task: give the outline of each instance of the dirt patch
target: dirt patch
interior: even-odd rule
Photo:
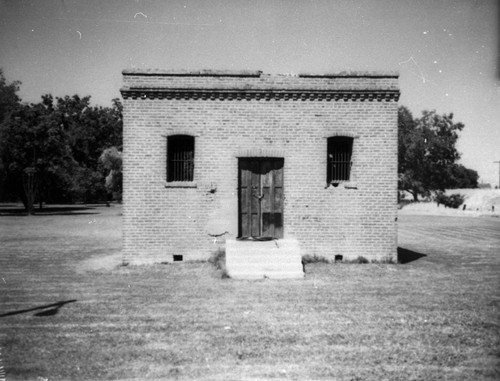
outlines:
[[[122,253],[114,253],[114,254],[103,256],[95,256],[82,261],[76,263],[76,270],[78,273],[82,273],[94,271],[110,271],[122,265]]]

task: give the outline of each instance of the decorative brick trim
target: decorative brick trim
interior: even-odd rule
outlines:
[[[260,149],[245,149],[237,151],[238,152],[234,156],[239,158],[242,157],[259,157],[280,158],[284,158],[285,154],[284,150],[272,149],[265,149],[267,148],[262,149],[258,148]]]
[[[123,99],[167,99],[224,100],[267,100],[304,101],[308,100],[315,101],[392,101],[398,102],[400,94],[399,90],[263,90],[221,89],[178,89],[147,87],[120,88]]]

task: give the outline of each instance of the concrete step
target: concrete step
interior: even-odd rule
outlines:
[[[259,263],[260,264],[267,264],[265,263],[276,265],[284,265],[290,263],[301,263],[301,257],[291,257],[293,256],[288,257],[284,256],[280,257],[271,256],[265,257],[267,256],[248,256],[242,257],[230,258],[228,262],[226,259],[226,263],[237,264],[248,264],[250,265]]]
[[[257,271],[261,269],[264,271],[284,272],[289,271],[293,272],[296,271],[302,271],[303,269],[302,263],[293,262],[293,263],[272,264],[268,263],[241,263],[231,264],[230,267],[232,271],[237,271],[242,272],[246,271],[250,272]],[[227,263],[226,266],[227,269]]]
[[[230,275],[232,279],[244,279],[248,280],[269,279],[300,279],[304,278],[304,274],[301,270],[300,272],[274,272],[263,274],[260,272],[234,272]]]
[[[278,239],[280,240],[262,241],[242,240],[244,241],[232,240],[226,240],[226,269],[230,277],[237,279],[258,279],[267,278],[276,279],[301,278],[304,276],[300,248],[297,240],[291,239]]]

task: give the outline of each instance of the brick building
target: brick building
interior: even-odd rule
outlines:
[[[170,262],[176,260],[206,259],[218,248],[239,237],[271,238],[298,242],[301,255],[314,255],[334,259],[355,259],[360,256],[373,260],[396,259],[397,171],[397,127],[398,75],[393,73],[349,73],[318,75],[267,75],[257,71],[222,72],[216,71],[187,72],[154,70],[124,70],[124,86],[121,90],[124,101],[124,247],[124,260],[131,263]]]

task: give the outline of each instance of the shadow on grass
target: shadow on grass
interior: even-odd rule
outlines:
[[[0,314],[0,317],[4,317],[40,310],[44,310],[34,314],[34,316],[42,317],[45,316],[52,316],[58,313],[60,308],[66,304],[77,302],[76,298],[72,300],[62,301],[55,303],[33,308],[15,311],[10,312],[2,314]]]
[[[426,254],[423,254],[399,247],[398,247],[397,251],[398,255],[398,262],[402,264],[406,264],[414,261],[427,256]]]
[[[36,208],[34,216],[41,216],[64,215],[80,215],[99,214],[99,212],[95,211],[95,207],[83,206],[50,206],[40,209]],[[2,207],[0,210],[0,215],[7,216],[26,216],[28,215],[25,209],[19,207],[15,208],[7,207]]]

